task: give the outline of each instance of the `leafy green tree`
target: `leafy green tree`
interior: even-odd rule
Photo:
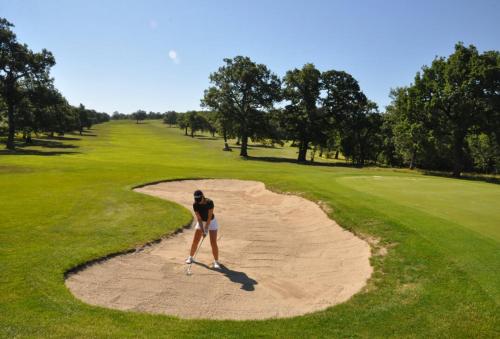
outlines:
[[[213,136],[211,137],[215,137],[215,134],[218,130],[218,118],[216,112],[210,111],[201,111],[200,114],[204,119],[204,126],[203,130],[209,131],[208,132]]]
[[[215,116],[217,129],[218,129],[224,140],[224,151],[232,151],[228,144],[228,137],[233,134],[236,129],[237,119],[235,112],[232,108],[232,102],[228,96],[223,96],[219,90],[215,87],[210,87],[209,89],[205,90],[204,97],[201,101],[202,107],[208,107],[215,110]]]
[[[394,127],[395,123],[396,115],[392,113],[387,110],[382,116],[382,123],[380,132],[383,139],[382,139],[380,159],[380,162],[395,167],[401,167],[404,163],[402,158],[399,152],[397,151],[396,146]]]
[[[17,40],[15,33],[11,30],[12,24],[4,18],[0,18],[0,86],[2,90],[2,95],[7,106],[8,126],[9,126],[7,144],[7,149],[14,149],[14,138],[16,131],[15,120],[16,110],[16,106],[22,99],[20,82],[30,78],[48,78],[49,69],[55,64],[55,60],[51,53],[44,49],[39,53],[34,53],[24,44],[20,44]]]
[[[147,115],[145,119],[153,120],[162,119],[164,115],[162,113],[158,112],[156,112],[150,111]]]
[[[83,129],[86,127],[91,126],[91,122],[88,111],[87,110],[83,104],[80,104],[78,108],[78,129],[81,136],[83,133]]]
[[[187,136],[188,134],[188,129],[189,125],[188,124],[187,117],[186,113],[180,113],[177,119],[177,123],[179,128],[184,130],[184,135]]]
[[[165,124],[169,124],[170,126],[171,127],[176,124],[177,124],[178,113],[174,111],[168,111],[167,113],[166,111],[164,118],[164,122]]]
[[[295,69],[287,72],[283,81],[284,86],[283,93],[284,98],[290,102],[282,112],[283,125],[289,137],[299,142],[298,162],[305,162],[308,148],[310,143],[320,140],[320,134],[324,129],[324,120],[318,107],[320,99],[320,93],[322,89],[321,72],[315,68],[314,64],[305,64],[302,69]]]
[[[124,120],[129,118],[129,116],[123,113],[117,112],[119,111],[114,111],[110,119],[115,120]]]
[[[196,111],[189,111],[185,113],[185,119],[186,125],[190,130],[190,136],[193,137],[197,131],[202,131],[206,129],[208,124],[204,116],[198,112]]]
[[[375,161],[379,152],[381,151],[381,138],[380,131],[382,124],[382,118],[377,111],[377,107],[373,102],[369,101],[361,90],[358,83],[348,72],[332,70],[322,73],[323,89],[325,93],[321,100],[326,119],[323,124],[324,128],[328,128],[331,134],[335,131],[339,132],[341,148],[343,155],[351,159],[353,163],[359,166],[363,166],[366,160],[370,160]]]
[[[261,116],[257,119],[257,123],[260,122],[260,128],[256,129],[254,134],[251,137],[252,141],[256,141],[260,142],[264,145],[274,146],[275,144],[284,145],[283,139],[285,139],[285,133],[283,129],[281,123],[282,115],[282,110],[278,109],[274,109],[267,112],[261,112]]]
[[[345,157],[350,159],[356,166],[363,166],[367,160],[376,161],[378,154],[381,150],[382,146],[382,138],[380,134],[380,130],[382,123],[382,117],[377,111],[376,103],[371,102],[367,102],[367,104],[345,116],[342,125],[341,136],[341,143],[342,151]]]
[[[493,134],[479,133],[480,134],[469,135],[467,138],[467,142],[475,168],[480,172],[487,173],[497,172],[500,167],[500,145]]]
[[[147,117],[147,112],[143,110],[139,110],[133,113],[132,114],[133,119],[137,121],[136,122],[138,125],[139,121],[141,121],[145,120]]]
[[[453,175],[459,177],[465,166],[466,160],[466,137],[475,126],[479,126],[491,116],[498,113],[498,96],[500,92],[499,62],[500,58],[492,52],[480,55],[474,46],[467,47],[460,43],[455,46],[455,52],[447,58],[436,58],[429,67],[423,67],[422,74],[417,73],[414,86],[419,93],[426,113],[429,117],[434,136],[444,143],[449,142],[450,146]]]
[[[205,93],[204,100],[206,106],[216,111],[220,111],[223,106],[222,112],[232,112],[231,117],[231,121],[235,122],[235,127],[239,136],[241,137],[241,145],[240,156],[248,156],[247,148],[248,142],[248,138],[255,132],[259,125],[256,118],[260,116],[261,112],[272,108],[275,101],[279,100],[280,92],[280,82],[278,77],[270,72],[266,65],[254,63],[249,57],[238,56],[233,59],[224,59],[225,65],[221,67],[215,72],[210,75],[210,81],[212,85]],[[212,96],[207,99],[207,95]]]
[[[392,124],[393,141],[396,152],[401,155],[404,163],[409,164],[410,169],[414,169],[417,164],[419,156],[424,152],[425,146],[429,137],[429,124],[428,117],[424,111],[422,99],[418,95],[418,91],[413,87],[403,87],[391,91],[392,102],[387,108],[387,117]]]

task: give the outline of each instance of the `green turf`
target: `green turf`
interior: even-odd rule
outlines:
[[[122,121],[99,125],[84,136],[70,135],[75,139],[26,148],[17,155],[0,154],[0,337],[11,337],[226,337],[499,337],[500,265],[499,219],[500,185],[419,175],[411,172],[377,168],[355,169],[326,161],[316,166],[296,165],[282,159],[295,157],[295,149],[252,147],[250,160],[239,159],[237,152],[221,152],[222,141],[185,137],[180,130],[151,121],[141,124]],[[222,177],[261,180],[274,190],[299,192],[311,199],[325,201],[332,209],[331,216],[345,227],[357,233],[379,239],[388,250],[388,255],[372,257],[375,272],[366,289],[346,303],[310,315],[288,319],[237,322],[233,321],[182,320],[172,317],[124,312],[89,306],[74,298],[64,285],[64,271],[91,259],[138,245],[166,234],[189,221],[190,212],[175,204],[132,192],[131,186],[167,178]]]

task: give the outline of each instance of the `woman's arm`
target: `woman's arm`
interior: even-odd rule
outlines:
[[[207,233],[208,232],[210,223],[212,219],[213,213],[213,208],[208,210],[208,216],[205,227],[205,233]]]
[[[201,227],[203,227],[203,221],[200,214],[198,214],[200,213],[196,211],[195,214],[198,222]]]

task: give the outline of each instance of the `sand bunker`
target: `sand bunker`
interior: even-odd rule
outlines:
[[[318,205],[301,197],[274,193],[266,189],[263,183],[251,181],[229,180],[187,180],[155,184],[136,189],[135,191],[174,201],[192,210],[192,192],[199,187],[215,202],[215,211],[220,227],[220,260],[224,267],[220,270],[211,269],[212,258],[209,241],[204,243],[192,268],[193,276],[186,275],[185,259],[192,240],[194,230],[190,229],[162,241],[139,252],[117,256],[89,267],[69,276],[65,282],[74,295],[87,303],[123,310],[168,314],[186,318],[232,319],[261,319],[275,317],[290,317],[324,309],[347,300],[364,286],[372,271],[369,261],[370,249],[367,243],[340,227],[323,212]]]

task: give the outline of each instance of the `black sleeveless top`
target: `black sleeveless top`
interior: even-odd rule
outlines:
[[[208,212],[209,210],[214,208],[214,204],[212,200],[207,198],[205,198],[206,202],[205,204],[201,204],[196,202],[193,203],[193,209],[194,211],[199,213],[203,221],[207,221],[208,217]],[[215,217],[214,213],[212,214],[212,221]]]

